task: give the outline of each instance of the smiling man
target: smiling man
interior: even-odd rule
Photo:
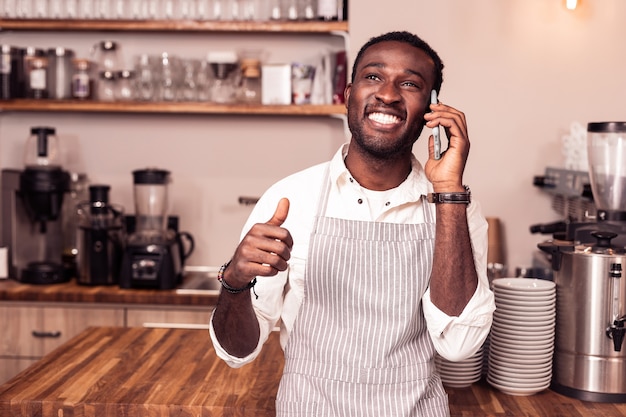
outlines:
[[[469,357],[479,349],[488,334],[495,306],[486,275],[487,225],[462,178],[470,146],[464,114],[447,104],[429,104],[431,91],[441,89],[443,64],[435,51],[418,37],[407,32],[392,32],[370,39],[356,56],[351,81],[345,92],[351,138],[330,161],[289,176],[270,187],[260,199],[243,229],[241,241],[231,260],[223,266],[219,275],[223,286],[209,329],[218,355],[231,366],[239,367],[255,359],[273,328],[280,323],[282,345],[285,352],[285,368],[276,400],[277,416],[449,416],[447,397],[434,366],[435,351],[451,361]],[[411,151],[424,126],[444,128],[450,143],[440,159],[434,159],[433,138],[429,137],[429,158],[422,167]]]

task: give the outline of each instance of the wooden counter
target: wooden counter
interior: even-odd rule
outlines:
[[[98,327],[88,329],[0,387],[0,416],[23,417],[38,416],[47,417],[170,416],[273,416],[275,411],[275,396],[284,361],[277,334],[273,334],[256,361],[239,369],[231,369],[216,357],[206,330],[159,329]],[[529,416],[536,417],[614,417],[626,415],[626,405],[619,405],[582,402],[547,390],[532,396],[510,396],[494,390],[483,381],[469,388],[457,389],[448,388],[452,416],[509,417]]]
[[[36,285],[20,283],[14,280],[0,280],[0,301],[26,301],[49,302],[74,302],[97,303],[126,304],[160,304],[192,306],[196,305],[200,306],[213,305],[217,302],[217,292],[210,292],[191,294],[181,294],[174,290],[130,289],[123,289],[116,285],[108,286],[88,286],[76,284],[75,280],[65,283],[46,285]]]

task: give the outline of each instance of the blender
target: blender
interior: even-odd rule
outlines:
[[[170,175],[169,171],[153,168],[133,170],[135,210],[134,229],[127,237],[123,256],[119,287],[128,288],[172,289],[181,283],[184,260],[193,252],[193,239],[189,233],[181,233],[168,226],[168,186],[170,182]],[[183,246],[182,237],[186,238],[190,243],[187,252]]]
[[[8,246],[10,254],[10,276],[24,283],[39,284],[51,284],[69,281],[71,274],[64,270],[62,261],[63,243],[62,210],[64,195],[69,191],[70,175],[59,164],[59,147],[55,129],[51,127],[33,127],[25,149],[24,170],[6,169],[2,171],[2,197],[3,245]]]
[[[626,402],[626,346],[624,339],[626,332],[626,282],[623,276],[626,268],[626,122],[600,122],[587,124],[587,146],[591,187],[596,208],[596,217],[587,221],[569,223],[565,234],[550,241],[538,244],[539,248],[549,254],[557,293],[555,339],[552,385],[553,391],[585,401],[608,402]]]

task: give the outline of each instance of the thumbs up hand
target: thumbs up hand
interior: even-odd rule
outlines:
[[[288,199],[282,197],[271,219],[265,223],[258,223],[253,226],[244,237],[237,248],[230,264],[224,273],[224,280],[230,285],[237,288],[244,287],[257,276],[274,276],[280,271],[286,270],[293,242],[290,232],[282,226],[288,215],[290,203]]]

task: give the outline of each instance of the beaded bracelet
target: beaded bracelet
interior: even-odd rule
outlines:
[[[227,291],[232,294],[237,294],[243,292],[247,290],[252,289],[255,296],[258,300],[258,296],[254,288],[257,281],[256,277],[251,281],[244,287],[240,288],[236,288],[231,286],[223,279],[225,270],[230,264],[232,260],[229,261],[222,265],[218,271],[217,278],[220,282],[223,288]]]

